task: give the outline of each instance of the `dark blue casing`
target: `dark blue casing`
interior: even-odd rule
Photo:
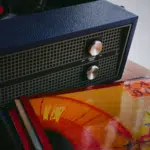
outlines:
[[[101,1],[97,1],[89,3],[73,6],[63,8],[39,13],[27,16],[19,16],[6,20],[0,20],[0,55],[11,53],[25,49],[28,47],[31,48],[40,45],[57,41],[63,40],[69,38],[78,36],[94,32],[106,29],[120,26],[130,24],[132,24],[132,29],[128,43],[128,50],[132,39],[133,34],[136,24],[137,20],[137,16],[127,11],[123,8],[119,6],[111,4],[111,3],[104,0],[99,0]]]

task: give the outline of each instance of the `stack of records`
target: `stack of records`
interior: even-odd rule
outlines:
[[[5,127],[5,129],[10,139],[11,148],[18,149],[55,150],[150,150],[150,78],[138,78],[140,79],[135,79],[124,82],[120,82],[104,85],[92,86],[85,89],[77,89],[73,91],[51,94],[52,93],[30,96],[32,97],[25,96],[15,100],[13,105],[6,111],[1,111],[1,119]]]
[[[22,123],[20,118],[17,112],[14,108],[5,109],[1,109],[0,112],[0,130],[1,128],[0,135],[0,146],[5,150],[29,150],[31,149],[31,145],[29,140],[28,135],[25,130]]]

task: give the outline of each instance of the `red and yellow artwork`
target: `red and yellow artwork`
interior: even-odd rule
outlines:
[[[123,83],[118,84],[114,84],[100,88],[93,89],[51,96],[43,96],[30,99],[30,102],[36,114],[37,115],[44,130],[51,130],[56,131],[60,133],[68,139],[73,145],[76,150],[129,150],[127,149],[133,150],[137,149],[142,150],[149,150],[150,132],[150,127],[149,129],[150,121],[150,79],[136,79],[138,80],[133,80]],[[143,95],[136,94],[140,91]]]

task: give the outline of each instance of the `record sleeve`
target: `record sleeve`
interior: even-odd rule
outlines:
[[[44,131],[41,125],[39,120],[29,102],[30,101],[26,101],[25,97],[23,97],[19,100],[18,100],[23,107],[21,109],[25,108],[24,109],[25,111],[27,116],[30,120],[32,126],[40,142],[42,147],[40,147],[39,143],[38,146],[39,144],[38,148],[35,149],[40,150],[52,150],[52,148],[51,144],[46,135],[44,132]],[[29,130],[30,130],[32,129],[28,127],[30,126],[26,127],[28,126],[25,127],[30,129]],[[36,140],[35,143],[37,142]],[[27,131],[29,132],[31,131]]]
[[[13,108],[9,110],[9,114],[10,116],[14,126],[16,130],[17,131],[16,136],[18,135],[20,140],[17,144],[17,148],[16,148],[17,150],[19,146],[20,148],[20,150],[31,150],[32,146],[31,148],[30,142],[28,138],[27,134],[24,128],[24,127],[21,122],[20,119],[19,115],[18,115],[16,110],[17,109]]]
[[[130,80],[129,81],[96,86],[92,86],[85,89],[81,89],[61,94],[52,95],[51,93],[47,94],[37,95],[30,97],[24,97],[24,99],[30,103],[43,129],[49,138],[52,143],[52,146],[58,150],[57,143],[61,143],[59,139],[63,138],[65,139],[62,145],[70,145],[70,149],[79,150],[122,150],[149,150],[150,132],[150,115],[150,78],[146,77],[147,78],[142,78]],[[53,142],[54,134],[56,138]]]
[[[23,106],[22,105],[21,101],[19,100],[15,100],[15,103],[21,118],[25,128],[26,128],[26,130],[28,133],[30,139],[31,139],[33,146],[36,150],[42,150],[42,146],[39,140],[37,135],[36,134],[32,125],[25,111]]]
[[[18,149],[23,150],[20,148],[22,148],[22,144],[21,146],[17,143],[19,142],[20,144],[21,142],[18,135],[17,134],[17,130],[16,132],[14,125],[13,127],[13,122],[12,122],[10,117],[8,113],[9,112],[1,109],[0,112],[0,130],[1,128],[0,137],[0,148],[6,149],[9,150],[18,150],[16,149],[20,150]]]

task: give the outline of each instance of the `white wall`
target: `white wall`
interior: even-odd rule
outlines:
[[[129,56],[128,58],[137,63],[145,67],[150,69],[150,0],[107,0],[114,3],[118,5],[122,5],[126,7],[124,8],[138,15],[139,17],[138,23],[137,26],[133,40],[130,51]]]

